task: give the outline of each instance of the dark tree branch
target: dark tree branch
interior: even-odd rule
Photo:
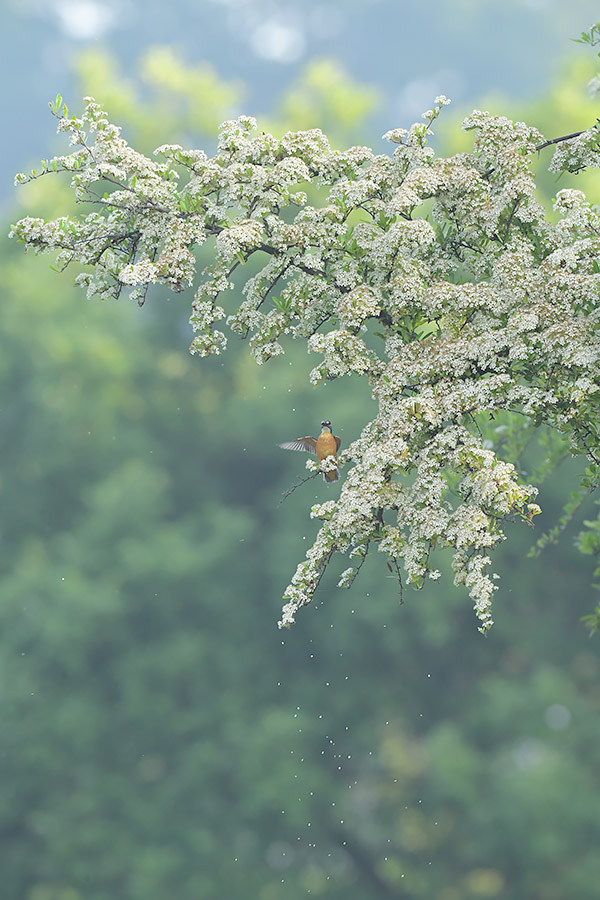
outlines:
[[[589,129],[585,129],[580,131],[572,133],[549,140],[543,143],[536,147],[536,151],[540,151],[545,148],[552,145],[575,138],[585,133]],[[600,119],[598,119],[595,125],[591,127],[597,128],[599,122],[600,124]]]

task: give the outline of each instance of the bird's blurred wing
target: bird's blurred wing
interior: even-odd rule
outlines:
[[[316,456],[316,440],[310,436],[306,436],[295,440],[281,443],[277,445],[282,449],[307,452]]]
[[[336,447],[336,451],[340,449],[339,448],[341,444],[341,439],[339,436],[335,436]]]

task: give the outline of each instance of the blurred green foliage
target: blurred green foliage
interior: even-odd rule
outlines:
[[[240,342],[225,360],[196,361],[187,355],[189,297],[173,303],[157,291],[143,308],[89,302],[41,259],[24,263],[21,248],[4,242],[0,253],[5,298],[0,360],[3,456],[0,686],[2,690],[2,895],[21,900],[232,900],[408,898],[534,900],[595,900],[600,880],[598,796],[600,673],[597,642],[589,642],[578,618],[590,609],[589,571],[568,539],[540,560],[526,560],[521,532],[505,543],[496,627],[486,640],[477,633],[464,593],[436,585],[399,603],[395,581],[377,555],[367,560],[359,586],[346,593],[335,588],[335,572],[324,580],[317,599],[289,634],[276,631],[280,594],[314,527],[306,514],[314,497],[325,498],[328,486],[313,480],[278,507],[279,496],[303,470],[298,457],[278,452],[276,442],[310,432],[326,416],[347,444],[371,416],[369,395],[353,380],[308,388],[309,359],[297,349],[259,369]],[[81,60],[85,93],[94,93],[137,139],[151,144],[193,133],[198,144],[240,96],[206,69],[189,70],[160,48],[141,67],[156,78],[142,101],[139,85],[125,85],[98,57]],[[349,118],[346,100],[357,89],[338,74],[331,96],[321,69],[313,67],[281,108],[280,125],[307,124],[303,98],[321,94],[312,124],[359,142],[368,91]],[[541,494],[549,525],[572,483],[567,464],[561,477]],[[24,203],[56,205],[56,184],[47,179],[24,192]],[[556,133],[572,127],[556,113]]]
[[[104,50],[87,51],[79,56],[76,67],[82,86],[82,93],[94,96],[104,107],[115,122],[123,122],[132,138],[130,142],[143,152],[149,152],[162,143],[171,143],[175,140],[196,142],[201,138],[204,146],[216,143],[216,133],[221,122],[243,112],[244,89],[242,84],[223,82],[207,62],[192,66],[182,63],[170,47],[148,48],[138,63],[138,78],[134,81],[127,79],[114,56]],[[255,111],[262,129],[279,136],[286,131],[313,128],[316,122],[327,123],[329,138],[333,145],[345,146],[359,135],[366,119],[379,105],[379,96],[376,88],[357,83],[332,59],[317,59],[308,63],[301,76],[279,100],[276,109]]]

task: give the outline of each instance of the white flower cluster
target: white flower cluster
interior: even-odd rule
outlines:
[[[600,133],[597,125],[570,140],[558,143],[553,158],[549,170],[560,175],[563,171],[578,172],[587,167],[599,168],[600,164]]]
[[[94,212],[77,219],[22,219],[11,234],[37,251],[57,251],[61,266],[73,262],[87,267],[77,278],[90,295],[115,296],[125,284],[141,302],[150,283],[176,290],[196,284],[191,320],[196,333],[191,351],[203,356],[223,351],[226,336],[214,326],[220,319],[246,337],[258,364],[284,352],[285,337],[301,339],[321,357],[310,378],[315,383],[347,375],[367,377],[378,406],[377,415],[338,459],[347,469],[339,498],[313,507],[312,515],[324,523],[289,585],[280,625],[291,625],[299,608],[309,603],[333,554],[345,553],[359,562],[343,572],[339,584],[351,585],[370,547],[386,555],[391,570],[417,587],[441,575],[431,556],[440,549],[450,549],[455,583],[467,587],[484,632],[492,625],[491,600],[497,584],[490,568],[491,552],[504,539],[504,523],[516,517],[529,525],[537,511],[535,487],[521,483],[513,459],[503,456],[503,422],[519,417],[524,429],[553,428],[574,454],[587,455],[594,477],[600,480],[597,398],[600,382],[600,216],[580,191],[564,190],[556,198],[557,223],[550,220],[536,199],[530,163],[541,137],[533,128],[476,110],[463,125],[474,133],[473,151],[437,159],[426,138],[447,99],[439,96],[422,123],[386,133],[396,146],[391,156],[360,147],[334,152],[320,130],[290,133],[279,139],[258,130],[249,116],[223,124],[216,157],[170,144],[158,149],[165,162],[157,163],[130,149],[92,99],[80,120],[60,115],[58,128],[70,134],[75,152],[44,164],[43,172],[67,171],[77,197],[95,205]],[[555,169],[598,164],[596,129],[556,149]],[[252,259],[252,276],[246,279],[243,301],[226,313],[224,298],[235,270]],[[198,277],[195,250],[208,239],[214,240],[214,263]]]
[[[259,247],[262,239],[262,229],[260,223],[254,220],[234,222],[230,227],[221,230],[216,239],[216,249],[223,263],[230,263],[238,259],[244,261],[243,253]]]
[[[336,308],[336,313],[345,328],[364,328],[364,322],[379,315],[381,308],[381,301],[377,293],[369,285],[360,285],[339,298]]]

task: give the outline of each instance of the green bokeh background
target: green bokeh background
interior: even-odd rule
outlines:
[[[276,630],[283,590],[316,529],[308,507],[333,489],[313,480],[278,506],[281,494],[303,470],[301,457],[278,452],[276,442],[310,432],[326,416],[347,444],[372,416],[373,402],[361,381],[343,380],[313,389],[306,381],[312,361],[300,345],[259,369],[233,337],[227,356],[202,362],[187,355],[189,297],[151,294],[144,308],[88,300],[42,258],[24,258],[22,248],[4,241],[0,246],[3,311],[0,354],[2,439],[0,604],[1,772],[1,896],[11,900],[261,900],[403,898],[535,900],[597,900],[599,879],[600,665],[597,639],[589,640],[579,618],[593,608],[592,562],[573,549],[574,529],[537,561],[525,557],[537,533],[515,525],[500,553],[494,629],[486,640],[478,632],[468,598],[446,578],[417,594],[406,590],[403,605],[382,558],[370,557],[351,591],[337,590],[334,570],[324,578],[316,599],[289,633]],[[205,68],[188,66],[164,47],[153,50],[127,79],[106,52],[88,51],[78,60],[79,94],[94,94],[142,150],[182,138],[210,147],[216,126],[237,103],[236,88]],[[275,129],[321,125],[338,143],[375,142],[365,123],[376,108],[377,92],[351,79],[337,62],[320,60],[307,66],[260,124]],[[597,112],[583,91],[595,61],[582,50],[539,101],[504,104],[503,113],[530,121],[551,137],[587,125]],[[11,216],[73,212],[67,186],[50,177],[20,190]],[[574,463],[542,490],[543,527],[550,525],[573,485]],[[441,153],[465,146],[454,110],[436,140]],[[598,177],[591,172],[573,183],[598,197]],[[546,175],[541,182],[548,203],[557,185]],[[479,106],[502,107],[501,101],[482,97]]]

